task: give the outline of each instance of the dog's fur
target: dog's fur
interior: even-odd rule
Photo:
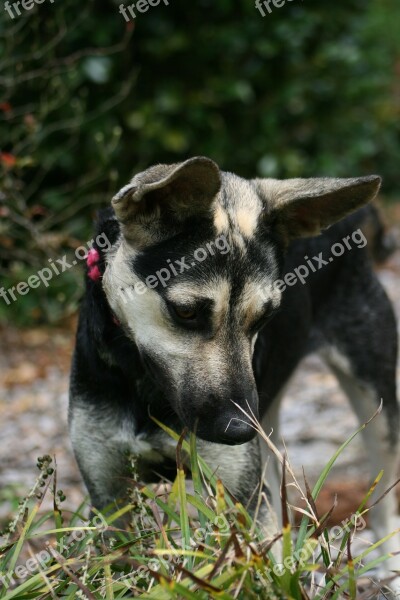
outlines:
[[[367,249],[348,250],[309,276],[305,284],[278,286],[273,283],[315,255],[331,256],[331,246],[354,233],[370,213],[363,206],[376,196],[381,182],[378,176],[350,179],[245,180],[233,174],[222,172],[212,160],[200,156],[179,164],[155,166],[138,175],[113,198],[113,208],[101,213],[97,231],[105,233],[113,245],[107,253],[99,247],[101,281],[87,280],[87,291],[82,303],[71,380],[70,429],[75,453],[94,506],[100,509],[124,495],[127,450],[137,456],[141,477],[156,480],[154,473],[173,474],[174,444],[150,419],[150,414],[179,432],[186,426],[197,434],[199,450],[234,495],[246,504],[259,486],[263,457],[254,431],[240,410],[251,411],[262,420],[265,430],[278,436],[278,405],[286,385],[300,360],[310,351],[319,351],[336,375],[361,423],[369,419],[383,399],[383,412],[364,431],[373,477],[384,468],[379,494],[395,481],[399,443],[399,415],[395,379],[397,348],[396,324],[393,310],[372,269]],[[131,289],[183,256],[190,267],[142,294]],[[395,511],[395,495],[389,494],[372,512],[376,534],[381,537],[390,532]],[[206,259],[192,264],[195,251],[218,239],[226,240],[230,252],[209,254]],[[279,492],[274,471],[267,469],[274,502],[278,507]],[[397,549],[391,542],[385,548]]]

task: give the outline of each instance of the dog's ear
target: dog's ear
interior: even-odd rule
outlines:
[[[112,205],[125,237],[137,243],[148,243],[168,237],[175,230],[189,217],[205,215],[210,211],[211,204],[221,187],[221,176],[220,171],[216,163],[205,157],[195,157],[181,163],[166,165],[156,165],[135,176],[130,183],[121,189],[112,200]]]
[[[266,220],[277,224],[288,240],[296,238],[318,235],[321,231],[372,200],[378,192],[381,184],[381,178],[376,175],[366,177],[347,179],[323,178],[278,180],[270,179],[257,179],[253,180],[256,190],[266,205]]]

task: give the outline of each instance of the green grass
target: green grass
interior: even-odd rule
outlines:
[[[360,555],[353,556],[351,542],[354,531],[354,515],[343,528],[343,536],[333,544],[329,537],[328,523],[330,514],[318,515],[315,502],[335,461],[354,436],[341,447],[325,468],[312,492],[305,481],[303,490],[295,479],[289,464],[277,453],[283,464],[282,502],[283,506],[283,529],[275,539],[269,540],[257,522],[229,493],[197,453],[195,437],[176,434],[164,427],[177,441],[177,475],[167,491],[138,482],[133,459],[130,503],[106,517],[97,514],[90,520],[83,516],[89,512],[86,503],[72,513],[62,507],[65,497],[56,487],[56,471],[49,455],[38,460],[39,475],[30,493],[20,503],[12,521],[3,533],[0,555],[0,599],[67,598],[112,599],[136,597],[163,600],[174,598],[205,600],[216,598],[223,600],[279,599],[334,598],[357,598],[357,580],[389,556],[371,560],[369,555],[379,544],[369,547]],[[301,492],[305,505],[301,526],[296,529],[289,522],[289,503],[286,496],[286,481],[288,477]],[[53,510],[42,514],[41,505],[45,496],[52,497]],[[189,488],[184,464],[190,464],[194,484]],[[369,492],[356,513],[364,519]]]

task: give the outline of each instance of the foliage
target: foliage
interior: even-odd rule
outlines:
[[[282,485],[283,527],[282,534],[271,540],[266,539],[259,525],[239,502],[233,499],[196,451],[195,435],[191,434],[189,442],[164,427],[177,441],[177,476],[168,492],[139,484],[132,459],[131,503],[106,517],[98,514],[90,520],[82,516],[84,505],[71,514],[60,506],[66,497],[56,487],[56,474],[49,455],[38,459],[39,477],[27,498],[21,502],[16,516],[6,529],[0,551],[0,596],[1,600],[62,597],[67,598],[109,599],[135,597],[163,600],[169,598],[247,600],[255,597],[268,600],[357,597],[357,579],[387,559],[387,555],[371,561],[370,553],[385,540],[367,548],[358,556],[352,556],[352,539],[357,527],[357,520],[368,512],[365,505],[373,487],[356,512],[357,519],[350,518],[343,526],[340,539],[331,540],[327,526],[331,512],[323,516],[318,515],[315,502],[335,460],[356,434],[349,439],[334,456],[322,473],[312,493],[307,484],[302,494],[307,503],[299,533],[289,524],[285,474]],[[40,515],[39,511],[44,495],[51,493],[53,497],[53,511]],[[183,457],[188,457],[193,477],[193,492],[187,489]],[[121,528],[121,517],[130,516],[130,527]],[[283,461],[283,473],[291,473],[290,465]]]
[[[224,168],[241,174],[280,177],[323,175],[347,176],[378,171],[384,175],[386,193],[397,194],[400,123],[396,72],[399,68],[398,24],[400,15],[398,0],[367,3],[363,0],[338,0],[334,5],[316,0],[293,0],[263,18],[250,0],[199,0],[190,4],[177,0],[154,7],[127,24],[118,9],[119,1],[85,2],[74,0],[61,3],[46,1],[12,20],[3,9],[0,18],[0,83],[4,89],[0,110],[0,178],[0,266],[3,286],[11,287],[78,244],[89,239],[95,209],[105,204],[132,173],[156,162],[177,161],[194,154],[210,155]],[[0,298],[0,318],[22,321],[55,319],[75,309],[81,291],[79,268],[48,286],[32,290],[9,307]]]

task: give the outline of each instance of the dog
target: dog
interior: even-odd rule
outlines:
[[[195,157],[180,163],[154,166],[138,174],[112,198],[112,206],[101,213],[97,227],[111,241],[109,251],[94,246],[88,259],[86,290],[81,307],[71,375],[69,421],[74,452],[93,505],[100,510],[124,497],[128,472],[126,451],[136,456],[140,475],[146,482],[158,479],[155,474],[172,475],[175,468],[175,445],[150,417],[156,418],[180,433],[184,427],[197,434],[199,452],[234,496],[254,511],[255,490],[259,489],[267,453],[261,446],[247,413],[260,420],[265,431],[279,439],[279,403],[300,360],[310,352],[319,352],[336,376],[361,424],[369,420],[383,401],[383,410],[363,431],[373,479],[381,469],[385,470],[377,493],[381,494],[395,482],[399,453],[399,409],[396,392],[397,333],[394,311],[372,268],[361,224],[371,216],[370,203],[380,190],[381,178],[374,176],[346,179],[322,178],[281,180],[259,179],[247,180],[221,169],[208,157]],[[379,540],[394,529],[395,497],[392,491],[371,512],[372,525]],[[276,469],[267,469],[266,482],[275,510],[279,511],[279,480]],[[383,546],[385,551],[397,551],[399,544],[392,539]],[[399,569],[398,558],[392,557],[389,568]],[[263,517],[267,522],[273,511],[266,509]]]

